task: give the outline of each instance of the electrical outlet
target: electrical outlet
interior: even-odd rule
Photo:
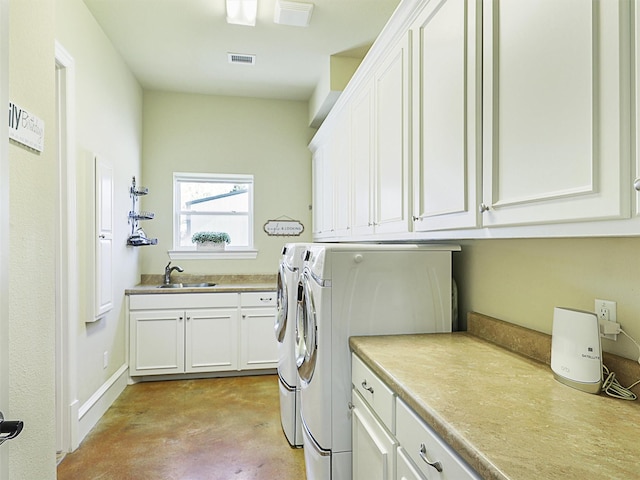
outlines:
[[[105,369],[108,367],[109,357],[108,351],[105,351],[103,354],[103,369]]]
[[[607,332],[616,331],[620,328],[617,322],[617,306],[616,302],[607,300],[595,299],[595,312],[598,317],[600,327],[601,337],[612,340],[617,340],[617,334],[613,333],[604,333]]]

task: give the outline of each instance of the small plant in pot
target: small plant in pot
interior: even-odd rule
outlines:
[[[192,242],[196,244],[198,250],[224,250],[226,244],[230,243],[230,236],[225,232],[215,232],[203,231],[194,233],[192,237]]]

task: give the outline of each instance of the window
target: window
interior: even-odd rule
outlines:
[[[181,252],[196,252],[196,247],[191,240],[192,234],[203,231],[227,232],[230,237],[225,253],[235,257],[234,252],[244,252],[253,251],[253,175],[247,175],[174,173],[174,249],[172,253]],[[190,258],[173,255],[172,258]]]

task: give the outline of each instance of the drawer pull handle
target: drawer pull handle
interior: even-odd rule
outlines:
[[[362,383],[362,385],[363,389],[369,391],[372,395],[374,392],[374,391],[373,387],[368,386],[367,383],[366,378]]]
[[[429,460],[427,456],[426,447],[424,443],[421,443],[419,453],[420,457],[430,466],[434,468],[439,472],[442,472],[443,470],[442,464],[438,461],[433,462]]]
[[[265,302],[269,302],[273,300],[273,298],[271,297],[260,297],[260,301]]]

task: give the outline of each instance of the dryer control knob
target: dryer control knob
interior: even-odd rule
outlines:
[[[356,263],[361,263],[364,259],[362,254],[356,254],[354,257],[355,264]]]

